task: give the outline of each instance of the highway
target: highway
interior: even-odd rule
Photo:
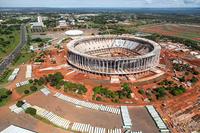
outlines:
[[[23,47],[27,42],[27,35],[26,26],[22,24],[20,27],[20,42],[14,50],[0,63],[0,74],[7,68],[20,53],[20,52]]]

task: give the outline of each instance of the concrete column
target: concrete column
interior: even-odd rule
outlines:
[[[118,73],[120,69],[120,65],[121,61],[119,59],[117,69]]]
[[[134,63],[135,65],[135,60],[132,60],[131,67],[130,65],[130,70],[131,72],[134,71],[134,65],[135,67]]]
[[[106,73],[108,73],[108,63],[109,61],[107,59],[106,64]]]
[[[84,68],[86,68],[86,57],[84,57]]]
[[[101,65],[100,60],[98,60],[98,64],[99,72],[101,71]]]
[[[147,62],[147,58],[145,58],[144,63],[144,69],[146,69]]]
[[[145,58],[143,58],[141,63],[142,67],[143,70],[144,68],[144,62]]]
[[[96,58],[94,61],[95,61],[95,70],[97,70],[98,66]]]
[[[90,65],[90,58],[87,58],[88,63],[87,64],[87,65],[89,69],[90,70],[91,70]]]
[[[102,60],[103,66],[103,70],[101,71],[105,72],[105,62],[106,61]]]
[[[114,61],[113,65],[114,63],[114,69],[113,69],[115,73],[116,69],[116,61]]]
[[[72,54],[72,60],[75,65],[75,56],[76,55]]]
[[[78,60],[78,55],[76,55],[76,64],[79,65]]]
[[[80,57],[82,58],[82,67],[84,67],[84,57]]]
[[[121,70],[124,71],[124,59],[121,63]]]
[[[85,64],[87,70],[88,68],[88,58],[86,56],[86,61]]]

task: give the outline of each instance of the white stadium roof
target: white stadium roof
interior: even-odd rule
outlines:
[[[79,30],[69,30],[65,32],[66,35],[71,36],[78,36],[83,34],[83,31]]]

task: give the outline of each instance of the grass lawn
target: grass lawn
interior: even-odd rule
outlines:
[[[31,60],[35,55],[35,53],[29,52],[27,50],[23,49],[18,57],[13,61],[12,66],[16,66],[15,67],[24,63],[28,63],[30,60],[31,62]]]
[[[4,39],[6,41],[10,41],[10,43],[9,43],[4,47],[0,45],[0,50],[1,48],[0,53],[0,62],[14,50],[19,43],[20,41],[20,31],[16,31],[16,30],[11,33],[13,34],[5,35],[0,34],[0,37]],[[14,38],[9,38],[9,36],[14,36]]]
[[[9,95],[7,98],[0,98],[1,99],[0,102],[0,107],[4,105],[9,101],[10,97]],[[4,88],[0,88],[0,96],[5,95],[6,95],[6,91],[8,91]]]
[[[195,38],[199,38],[200,36],[200,29],[199,27],[189,26],[170,24],[163,24],[157,25],[153,24],[155,25],[147,25],[141,26],[136,30],[145,32],[150,33],[155,33],[163,35],[173,36],[183,38],[194,40]]]
[[[179,34],[180,37],[185,38],[191,39],[198,38],[200,37],[200,32],[199,34],[197,33],[188,33],[187,32]]]
[[[6,69],[0,76],[0,84],[3,84],[8,82],[8,77],[10,76],[13,71],[12,69]]]
[[[21,96],[22,95],[26,96],[31,94],[34,93],[34,92],[30,90],[30,87],[34,85],[32,84],[27,84],[29,85],[26,85],[19,87],[16,88],[17,94],[18,92]],[[35,85],[37,87],[37,91],[43,88],[43,86],[41,86]],[[28,94],[24,94],[25,89],[26,90],[29,90],[29,93]]]

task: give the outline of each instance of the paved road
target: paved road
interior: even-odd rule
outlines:
[[[19,55],[22,48],[27,42],[27,34],[26,27],[25,25],[21,25],[20,28],[20,42],[16,48],[4,59],[2,63],[0,63],[0,74],[10,65],[15,58]]]

